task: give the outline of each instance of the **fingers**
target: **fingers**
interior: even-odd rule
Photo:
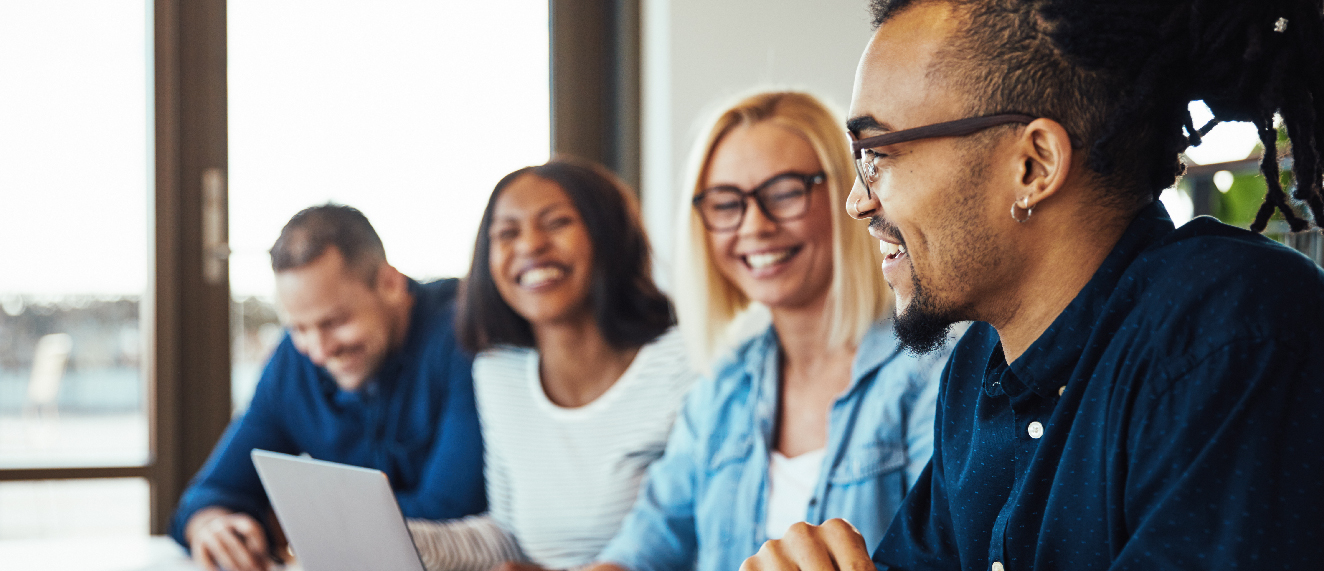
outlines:
[[[871,571],[875,568],[862,537],[854,527],[844,520],[833,519],[818,527],[801,522],[793,525],[782,539],[767,541],[756,555],[746,560],[741,567],[742,571]]]
[[[235,514],[235,519],[231,522],[233,531],[239,536],[249,553],[253,554],[261,560],[265,559],[268,549],[266,535],[261,525],[255,520],[245,514]]]
[[[818,528],[818,535],[827,546],[827,551],[832,558],[836,568],[842,571],[874,571],[876,567],[873,562],[863,537],[856,528],[844,519],[837,518],[828,521]]]
[[[228,571],[263,571],[267,569],[269,562],[266,555],[266,541],[264,533],[260,525],[250,517],[244,514],[230,514],[216,517],[200,526],[193,534],[192,548],[195,562],[210,571],[221,569]]]
[[[192,559],[194,563],[206,571],[219,571],[212,556],[208,551],[207,547],[203,545],[201,541],[195,540],[190,544],[190,551],[192,555]]]

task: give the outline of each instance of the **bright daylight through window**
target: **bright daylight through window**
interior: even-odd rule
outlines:
[[[237,411],[245,408],[267,355],[282,335],[272,302],[274,282],[267,253],[284,223],[303,207],[333,201],[361,208],[381,236],[390,262],[416,280],[466,274],[475,231],[489,192],[501,176],[517,168],[547,161],[550,144],[547,2],[532,0],[502,0],[486,2],[339,2],[246,0],[229,2],[229,198],[232,295],[234,299],[233,398]]]
[[[390,262],[419,280],[465,274],[482,206],[495,181],[514,168],[546,161],[550,147],[548,21],[546,1],[508,0],[477,2],[393,1],[230,0],[226,5],[228,25],[229,225],[235,411],[244,409],[270,348],[283,336],[272,304],[273,282],[266,252],[286,220],[303,207],[333,201],[359,207],[384,239]],[[153,4],[147,0],[0,3],[0,268],[0,469],[137,466],[148,463],[147,321],[140,321],[152,277],[153,179]],[[4,482],[0,486],[0,541],[148,533],[148,482],[132,479]],[[91,525],[84,510],[94,496],[97,516]]]

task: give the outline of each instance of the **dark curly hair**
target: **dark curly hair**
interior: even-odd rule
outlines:
[[[593,264],[589,302],[594,312],[596,322],[606,340],[617,348],[642,346],[658,337],[676,322],[670,300],[657,288],[651,277],[650,247],[643,227],[636,199],[627,185],[602,166],[568,157],[560,157],[542,165],[519,169],[501,178],[491,194],[478,230],[469,275],[460,289],[457,316],[457,335],[462,346],[475,353],[500,345],[534,347],[535,341],[530,324],[512,309],[498,292],[488,264],[491,246],[489,234],[497,201],[504,189],[523,175],[532,175],[555,183],[563,189],[582,218],[593,246]]]
[[[1108,201],[1127,208],[1150,202],[1185,172],[1178,155],[1220,121],[1249,121],[1257,126],[1265,151],[1260,165],[1269,190],[1251,228],[1261,232],[1276,209],[1281,212],[1293,231],[1305,230],[1309,223],[1294,211],[1280,181],[1275,114],[1280,115],[1290,140],[1296,199],[1306,203],[1317,227],[1324,222],[1324,206],[1319,141],[1324,138],[1324,128],[1318,119],[1324,100],[1324,22],[1321,0],[953,0],[872,0],[871,9],[875,27],[911,5],[929,1],[950,1],[968,18],[962,34],[938,56],[945,66],[939,77],[969,96],[971,115],[1014,111],[1057,120],[1073,136],[1073,143],[1089,149],[1087,165],[1101,183]],[[1197,128],[1186,107],[1192,100],[1203,100],[1214,114],[1214,121]]]

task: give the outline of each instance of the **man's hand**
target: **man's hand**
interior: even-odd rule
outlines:
[[[792,525],[782,539],[767,541],[755,556],[746,559],[739,571],[874,571],[875,567],[861,534],[849,523],[839,518],[826,521],[820,526],[814,526],[803,522]]]
[[[251,516],[217,507],[210,507],[198,511],[190,519],[185,529],[185,537],[189,542],[194,562],[208,571],[268,571],[274,562],[268,556],[266,536],[262,526]]]

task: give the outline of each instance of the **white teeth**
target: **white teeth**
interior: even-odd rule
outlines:
[[[751,268],[756,269],[761,269],[770,266],[787,258],[791,253],[790,249],[777,252],[771,252],[754,254],[750,254],[745,257],[746,261]]]
[[[887,258],[891,258],[901,254],[905,254],[906,250],[905,246],[900,244],[895,244],[885,241],[880,241],[880,250]]]
[[[519,277],[519,284],[524,287],[537,287],[561,278],[565,275],[565,271],[560,268],[551,266],[530,269],[522,273]]]

